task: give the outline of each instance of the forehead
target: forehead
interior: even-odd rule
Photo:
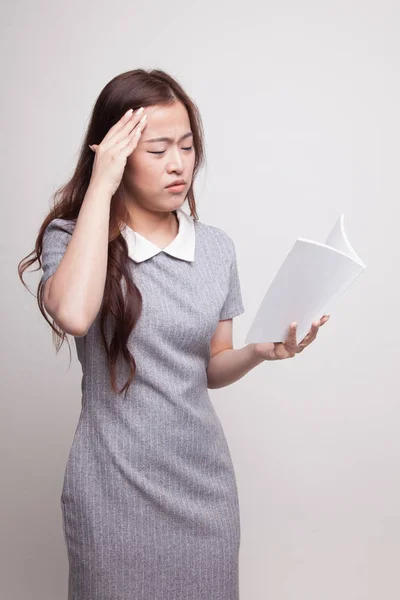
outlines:
[[[155,105],[144,108],[147,115],[147,123],[144,132],[148,138],[149,135],[158,134],[173,135],[174,133],[179,134],[190,130],[190,120],[185,106],[180,102],[176,102],[170,106]]]

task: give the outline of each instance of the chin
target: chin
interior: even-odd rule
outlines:
[[[173,198],[168,202],[165,202],[165,201],[160,204],[158,208],[161,212],[171,212],[180,208],[183,206],[185,200],[181,198],[175,198],[177,197]]]
[[[172,197],[171,197],[167,203],[167,205],[172,207],[177,208],[181,207],[184,203],[186,199],[186,197],[182,195],[176,195]]]

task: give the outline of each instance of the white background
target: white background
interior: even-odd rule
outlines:
[[[94,102],[104,85],[118,73],[137,68],[162,68],[177,78],[199,107],[205,130],[207,163],[195,185],[199,220],[224,229],[235,240],[245,313],[234,320],[234,348],[240,348],[271,279],[298,236],[323,242],[342,211],[349,240],[368,268],[340,300],[313,345],[293,359],[261,364],[232,386],[209,391],[228,438],[237,477],[241,511],[240,587],[242,600],[399,600],[398,564],[400,551],[399,258],[400,4],[386,0],[246,2],[72,2],[24,1],[3,8],[1,31],[2,256],[1,451],[1,597],[10,600],[65,600],[67,592],[67,558],[62,531],[59,499],[65,465],[80,410],[80,368],[71,337],[72,367],[66,343],[56,356],[51,330],[39,312],[35,299],[18,281],[17,262],[32,250],[40,226],[49,209],[51,194],[71,176]],[[34,294],[40,274],[28,273],[25,278]]]

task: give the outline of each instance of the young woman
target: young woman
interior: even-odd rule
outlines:
[[[220,423],[207,390],[231,384],[263,361],[290,358],[312,342],[327,317],[314,324],[302,344],[296,345],[295,326],[285,343],[250,344],[236,351],[232,347],[232,318],[244,312],[233,240],[221,229],[201,222],[197,216],[193,184],[204,157],[202,125],[198,109],[176,80],[163,71],[138,69],[117,76],[104,87],[95,105],[72,180],[55,193],[56,203],[40,228],[33,259],[20,261],[19,274],[37,260],[44,271],[38,287],[38,307],[62,343],[68,334],[74,336],[82,372],[82,408],[65,470],[61,501],[64,532],[69,561],[69,599],[78,600],[238,600],[240,527],[238,495],[231,455]],[[187,197],[191,216],[181,208]]]

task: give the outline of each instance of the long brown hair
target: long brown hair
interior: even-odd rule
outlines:
[[[42,266],[41,257],[44,232],[51,221],[56,218],[76,220],[85,196],[91,178],[94,155],[88,144],[99,144],[111,128],[129,108],[136,110],[142,106],[167,105],[180,101],[187,109],[193,135],[193,142],[195,157],[192,180],[187,196],[191,216],[197,220],[196,206],[193,188],[195,177],[205,158],[203,129],[199,110],[175,79],[161,69],[152,70],[136,69],[118,75],[106,84],[95,103],[72,178],[52,195],[53,206],[41,225],[35,244],[35,249],[18,263],[18,274],[24,286],[28,289],[23,279],[23,272],[37,261],[39,265],[35,270],[39,270]],[[110,209],[107,273],[100,316],[100,324],[103,343],[107,354],[112,388],[117,393],[127,392],[136,372],[136,363],[128,347],[128,338],[140,316],[142,308],[142,298],[139,290],[130,276],[127,244],[120,232],[119,222],[129,223],[129,217],[122,195],[118,193],[123,185],[123,181],[112,198]],[[68,338],[55,322],[48,319],[43,302],[43,284],[40,280],[37,290],[37,300],[40,311],[53,330],[53,339],[57,354],[66,338],[70,350]],[[117,390],[116,377],[116,364],[120,353],[127,362],[130,374],[127,381],[121,390]],[[109,347],[106,340],[105,327],[107,317],[112,317],[115,326]],[[122,278],[126,284],[126,294],[122,293]]]

